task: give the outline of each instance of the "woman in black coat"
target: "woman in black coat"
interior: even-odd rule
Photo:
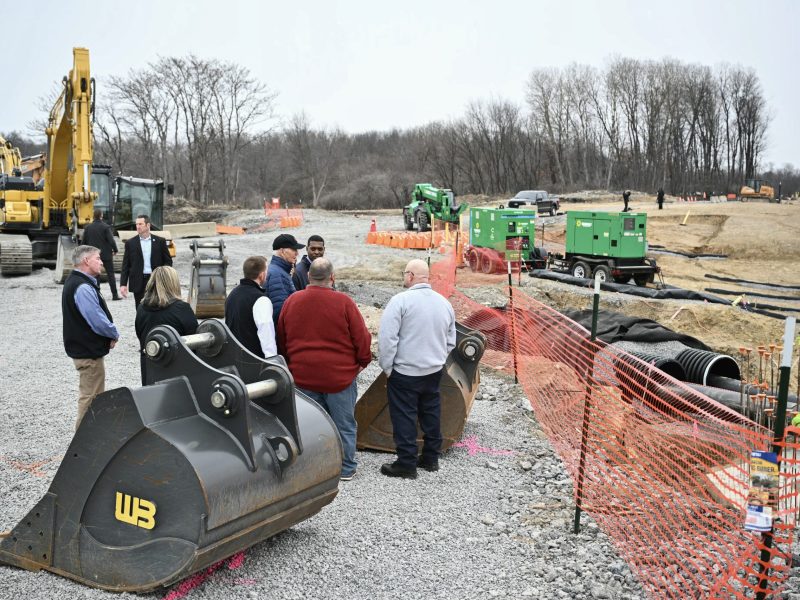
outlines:
[[[196,333],[198,325],[197,319],[190,305],[186,302],[180,299],[180,281],[176,270],[170,266],[161,266],[154,269],[149,280],[141,303],[138,307],[135,322],[135,330],[140,343],[142,384],[145,384],[146,359],[143,351],[145,338],[153,328],[159,325],[170,325],[182,336]]]

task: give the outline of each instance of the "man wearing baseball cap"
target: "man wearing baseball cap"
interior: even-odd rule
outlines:
[[[268,268],[266,290],[273,307],[273,321],[276,327],[279,315],[285,301],[296,290],[292,281],[292,275],[298,254],[298,250],[306,246],[298,243],[294,236],[287,234],[280,234],[274,240],[272,245],[273,251],[273,256]]]

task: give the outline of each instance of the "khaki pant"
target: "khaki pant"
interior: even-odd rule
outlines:
[[[79,374],[79,388],[78,411],[75,429],[77,430],[83,417],[89,408],[92,402],[96,396],[104,391],[105,376],[104,361],[103,357],[96,359],[73,359],[74,364]]]

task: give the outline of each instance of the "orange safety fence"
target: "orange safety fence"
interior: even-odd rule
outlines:
[[[766,549],[763,534],[744,530],[751,451],[771,449],[772,432],[697,392],[636,357],[599,340],[591,341],[589,331],[560,313],[526,295],[520,288],[508,288],[509,299],[503,307],[489,308],[470,298],[470,289],[462,284],[471,279],[486,282],[487,275],[458,274],[452,254],[432,266],[431,281],[435,289],[450,299],[459,321],[486,334],[488,347],[482,360],[486,365],[518,376],[537,418],[573,480],[576,505],[593,517],[653,598],[750,598],[765,584],[768,596],[785,588],[791,563],[793,537],[798,518],[800,450],[795,431],[786,443],[781,470],[781,496],[771,548]],[[768,565],[770,569],[760,578],[759,567]]]

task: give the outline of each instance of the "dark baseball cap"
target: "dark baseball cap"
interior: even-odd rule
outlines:
[[[298,243],[294,236],[287,234],[279,234],[274,240],[272,245],[272,249],[276,250],[284,248],[291,248],[297,250],[301,249],[306,246]]]

